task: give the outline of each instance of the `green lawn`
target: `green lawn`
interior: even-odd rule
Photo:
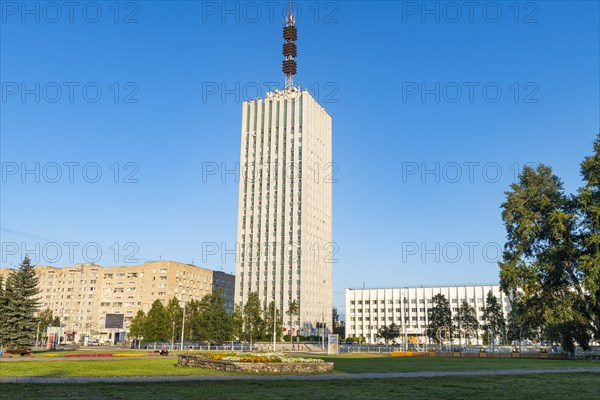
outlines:
[[[598,364],[583,360],[560,360],[538,359],[464,358],[442,357],[394,357],[363,354],[359,355],[347,355],[335,357],[321,357],[325,360],[335,362],[335,371],[349,373],[372,372],[404,372],[427,371],[452,371],[501,369],[574,368],[598,367]]]
[[[218,372],[193,368],[176,366],[177,361],[175,357],[111,358],[94,359],[76,358],[65,360],[55,360],[51,359],[2,362],[0,366],[0,375],[5,376],[86,377],[97,376],[103,377],[122,376],[192,375],[223,374]],[[350,355],[352,356],[322,357],[327,361],[334,361],[336,373],[383,372],[448,371],[504,369],[559,368],[598,367],[598,364],[586,361],[560,360],[498,359],[476,358],[472,359],[466,358],[393,357],[376,355]]]
[[[30,361],[24,361],[4,362],[0,363],[0,375],[5,377],[16,376],[72,377],[105,377],[126,376],[191,375],[213,375],[222,373],[216,371],[182,367],[176,367],[177,359],[172,357],[167,358],[161,357],[150,357],[130,359],[126,358],[112,359],[86,359]]]
[[[455,377],[396,379],[377,379],[342,381],[260,381],[214,382],[151,383],[103,384],[54,384],[48,385],[18,384],[4,385],[0,393],[0,399],[56,399],[67,400],[94,399],[98,400],[105,399],[147,400],[156,399],[238,399],[242,400],[257,399],[265,400],[302,399],[344,400],[355,399],[384,400],[402,398],[414,400],[429,399],[485,399],[506,400],[530,398],[541,398],[545,400],[564,399],[576,400],[598,399],[597,391],[600,385],[600,375],[589,373],[513,376]]]

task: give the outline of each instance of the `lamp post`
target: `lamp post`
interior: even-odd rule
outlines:
[[[35,342],[36,346],[39,346],[39,334],[40,322],[42,322],[38,320],[36,332],[36,337]]]
[[[56,349],[59,350],[60,350],[61,339],[62,335],[62,327],[64,319],[64,308],[61,308],[61,317],[59,323],[59,332],[57,344]]]
[[[325,332],[324,319],[324,306],[323,306],[321,315],[322,317],[321,327],[322,329],[322,343],[321,350],[324,351]]]
[[[273,294],[273,352],[277,351],[276,350],[276,336],[277,332],[276,328],[277,320],[276,306],[275,299],[275,291]]]
[[[183,351],[184,335],[185,320],[186,314],[186,304],[184,301],[183,311],[182,322],[181,341],[181,351]]]
[[[401,294],[401,315],[402,329],[402,333],[403,349],[406,353],[407,348],[406,345],[406,335],[405,320],[406,318],[404,301],[405,297],[404,298],[405,293],[402,289]]]
[[[175,320],[173,320],[172,323],[172,332],[171,349],[175,348],[174,347],[175,330]]]

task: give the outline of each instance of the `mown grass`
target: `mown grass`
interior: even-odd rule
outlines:
[[[541,369],[598,367],[598,364],[583,360],[560,360],[540,359],[464,358],[442,357],[395,357],[364,354],[360,355],[346,355],[334,357],[319,357],[335,363],[335,371],[347,373],[376,372],[404,372],[427,371],[455,371],[478,370],[513,369]]]
[[[0,363],[0,375],[8,377],[13,376],[62,377],[107,377],[130,376],[163,376],[223,374],[215,371],[177,366],[177,359],[173,357],[147,357],[141,358],[111,357],[109,358],[76,358],[55,360],[50,358],[39,360],[20,360]],[[591,367],[599,367],[598,363],[580,360],[552,360],[465,358],[394,357],[365,354],[361,355],[348,355],[333,357],[318,357],[335,364],[334,370],[338,373],[439,371],[491,370],[500,369],[545,369]]]
[[[108,377],[131,376],[168,376],[191,375],[209,375],[222,374],[217,371],[183,367],[178,367],[176,358],[154,357],[129,359],[125,358],[94,359],[48,360],[40,361],[36,360],[26,361],[2,362],[0,366],[0,375],[5,377],[24,376],[51,377]]]
[[[402,398],[414,400],[435,399],[484,399],[507,400],[533,398],[542,398],[546,400],[555,400],[562,399],[579,400],[598,399],[598,389],[600,385],[600,374],[586,373],[566,373],[513,376],[485,376],[383,379],[362,379],[338,381],[247,381],[225,382],[179,382],[115,384],[105,383],[81,384],[6,384],[0,392],[0,399],[55,399],[68,400],[93,399],[97,400],[112,399],[144,400],[159,399],[221,399],[244,400],[259,399],[263,400],[304,399],[343,400],[354,399],[384,400]]]

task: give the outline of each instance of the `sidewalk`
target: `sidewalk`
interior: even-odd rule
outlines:
[[[371,379],[404,378],[414,378],[456,376],[516,375],[541,374],[576,373],[588,372],[600,374],[600,367],[593,368],[547,369],[520,369],[473,371],[448,371],[426,372],[398,372],[382,373],[336,374],[314,375],[212,375],[186,376],[164,376],[142,377],[78,377],[59,378],[53,377],[0,377],[0,383],[41,384],[74,384],[97,383],[167,382],[192,381],[240,381],[263,380],[271,381],[298,380],[319,381],[336,380]]]

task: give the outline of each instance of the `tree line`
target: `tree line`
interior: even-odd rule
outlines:
[[[165,307],[160,300],[155,300],[147,313],[139,309],[129,328],[129,336],[133,339],[142,340],[148,342],[179,342],[183,329],[183,340],[188,341],[214,341],[218,342],[236,340],[254,341],[273,340],[274,330],[276,340],[281,340],[283,331],[283,318],[279,310],[275,308],[274,302],[270,303],[266,309],[262,308],[257,292],[249,294],[246,304],[242,307],[236,304],[232,313],[228,314],[226,307],[226,301],[221,290],[218,289],[198,300],[191,300],[182,306],[178,298],[172,298]],[[287,315],[294,319],[298,312],[298,307],[294,300],[288,307]]]

